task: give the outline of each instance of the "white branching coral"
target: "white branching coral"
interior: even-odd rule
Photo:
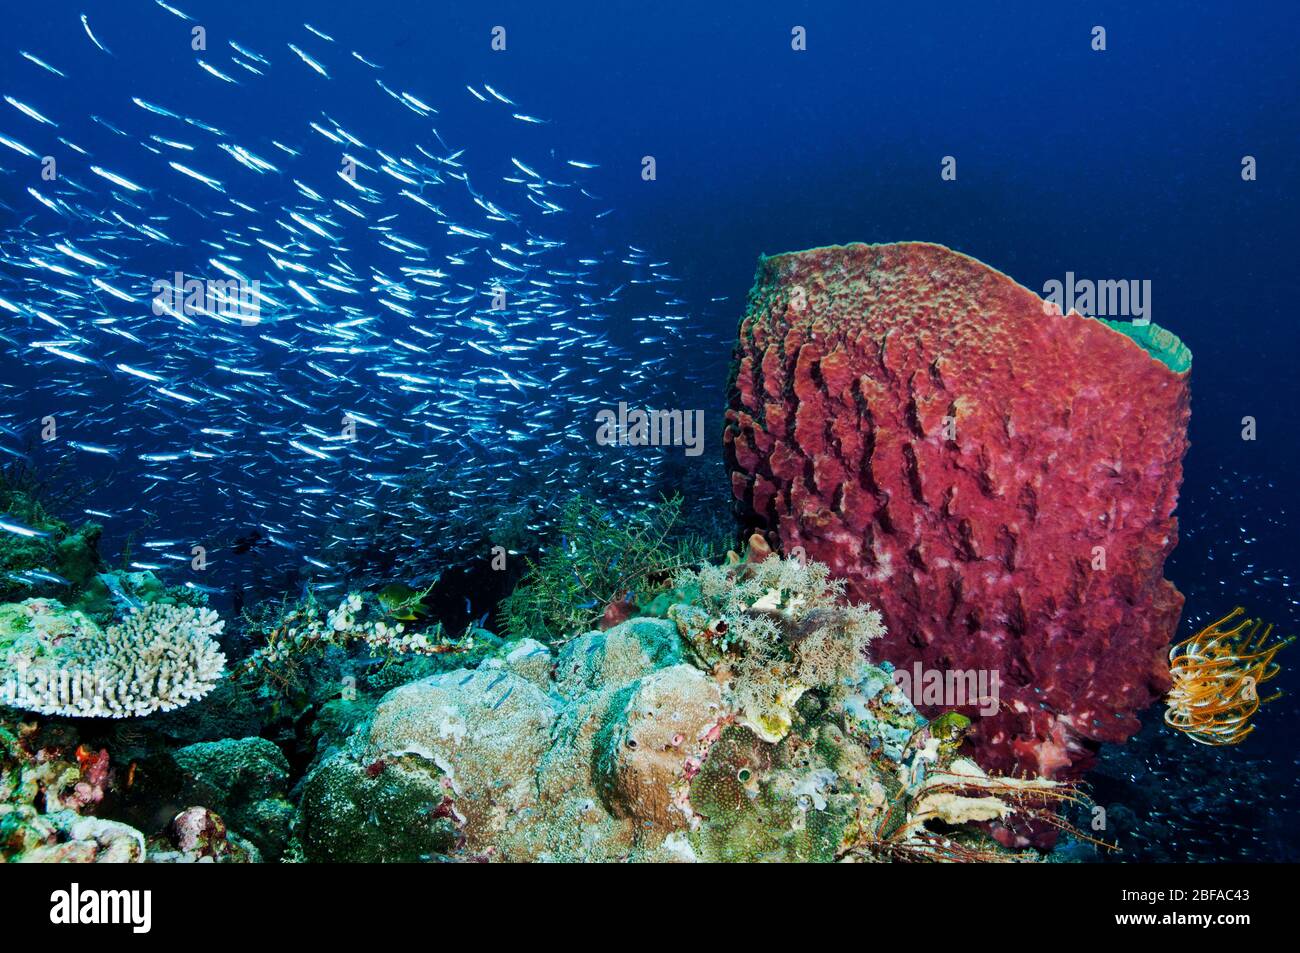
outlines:
[[[72,638],[45,640],[40,632],[12,648],[0,663],[0,704],[43,714],[82,717],[128,718],[179,708],[207,694],[214,687],[226,663],[216,639],[224,625],[212,609],[152,603],[134,612],[122,623],[101,632],[89,623]]]
[[[698,598],[691,607],[676,606],[670,613],[706,662],[731,668],[731,698],[743,722],[767,742],[777,741],[789,730],[794,705],[810,688],[836,693],[852,683],[866,660],[866,645],[884,632],[879,613],[865,606],[842,604],[843,582],[831,579],[826,565],[792,558],[771,558],[758,562],[706,567],[680,573],[674,583],[684,590],[698,590]]]

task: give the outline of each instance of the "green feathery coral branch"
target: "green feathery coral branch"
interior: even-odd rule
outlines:
[[[511,638],[531,637],[554,643],[594,628],[609,604],[622,601],[644,610],[657,595],[669,591],[676,571],[724,555],[729,545],[720,532],[715,535],[702,534],[684,526],[681,518],[683,499],[679,496],[668,497],[631,516],[606,510],[591,499],[579,495],[566,504],[552,543],[537,560],[530,559],[521,583],[500,605],[503,628]]]

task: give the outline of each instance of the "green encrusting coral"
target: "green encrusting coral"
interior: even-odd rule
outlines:
[[[134,571],[114,570],[96,573],[88,579],[71,605],[101,623],[107,623],[123,614],[127,600],[143,605],[158,604],[202,608],[208,605],[207,596],[199,591],[181,586],[167,586],[151,570]]]
[[[88,522],[76,528],[49,515],[38,501],[23,491],[12,488],[0,481],[0,516],[7,516],[42,535],[29,537],[0,531],[0,603],[40,595],[57,595],[64,599],[71,593],[78,593],[89,584],[101,567],[97,549],[102,530],[98,523]]]

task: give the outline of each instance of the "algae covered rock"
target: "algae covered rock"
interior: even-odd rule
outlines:
[[[538,769],[538,782],[550,822],[524,832],[533,851],[542,858],[566,860],[679,859],[665,839],[689,826],[688,815],[681,809],[682,779],[688,763],[724,712],[720,686],[707,674],[682,662],[682,645],[671,622],[638,617],[604,632],[591,632],[567,644],[555,664],[558,676],[554,691],[563,704],[554,742]]]
[[[289,776],[289,765],[284,755],[272,741],[258,737],[192,744],[178,750],[173,754],[178,765],[194,780],[196,788],[210,794],[203,802],[210,805],[249,802],[283,795]]]
[[[305,783],[295,832],[304,859],[315,862],[413,862],[432,859],[452,852],[459,840],[458,832],[448,816],[438,816],[445,792],[437,765],[376,761],[366,765],[350,756],[336,755],[317,768]]]
[[[192,803],[202,804],[221,815],[234,830],[253,843],[267,860],[278,860],[288,844],[293,807],[285,800],[291,767],[284,755],[272,741],[258,737],[192,744],[180,749],[172,756],[188,781],[185,797]]]
[[[23,491],[5,487],[0,477],[0,512],[35,531],[38,535],[0,533],[0,602],[43,596],[58,596],[64,598],[79,592],[93,579],[101,566],[97,549],[102,530],[98,524],[87,523],[75,528],[49,515],[33,497]]]
[[[72,606],[104,624],[125,614],[132,605],[150,604],[203,606],[207,605],[207,597],[201,592],[181,586],[168,586],[150,570],[130,572],[115,570],[92,573],[86,580],[79,597]]]
[[[12,651],[29,658],[39,658],[55,654],[56,648],[67,641],[85,636],[97,638],[103,633],[90,617],[77,610],[68,610],[58,600],[46,598],[31,598],[21,602],[0,604],[0,657]]]
[[[553,657],[549,649],[541,643],[531,638],[526,638],[511,644],[509,649],[502,658],[502,664],[505,669],[545,690],[549,689],[552,673]]]
[[[854,822],[853,798],[836,798],[834,804],[825,794],[840,779],[834,770],[824,766],[792,773],[787,742],[774,749],[746,726],[731,725],[725,730],[690,785],[690,803],[704,821],[691,841],[702,860],[713,862],[798,861],[834,861],[850,824]]]

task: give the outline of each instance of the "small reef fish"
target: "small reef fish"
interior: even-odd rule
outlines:
[[[526,537],[546,532],[572,493],[594,487],[630,508],[664,485],[665,457],[595,443],[595,414],[610,406],[680,406],[724,375],[727,332],[694,320],[669,262],[593,229],[611,209],[581,187],[599,164],[535,142],[544,109],[482,81],[464,87],[496,121],[466,125],[441,103],[462,89],[398,71],[362,49],[331,57],[342,28],[320,20],[283,33],[267,25],[191,56],[223,99],[221,113],[178,83],[164,94],[144,63],[115,53],[113,38],[196,22],[178,0],[115,9],[111,28],[82,13],[39,39],[10,39],[11,70],[46,85],[1,89],[0,155],[31,164],[0,219],[0,270],[17,278],[0,291],[0,358],[5,414],[38,421],[57,406],[59,426],[76,426],[31,454],[5,442],[0,456],[41,466],[65,463],[95,488],[80,506],[128,535],[160,521],[232,558],[215,560],[202,583],[223,592],[252,591],[275,571],[296,572],[315,589],[390,577],[391,567],[368,566],[377,533],[410,580],[427,580],[471,554],[501,524]],[[61,160],[57,179],[37,179],[49,132],[84,163]],[[145,562],[171,582],[186,582],[180,548]],[[52,57],[53,50],[78,47],[78,29],[102,57]],[[392,594],[395,613],[418,615],[418,593]],[[308,76],[309,95],[283,81],[289,68]],[[373,115],[364,133],[344,119],[359,107]],[[0,525],[11,536],[38,532],[7,517]]]
[[[29,538],[45,538],[50,536],[49,532],[34,529],[11,517],[5,516],[0,516],[0,529],[19,536]]]

